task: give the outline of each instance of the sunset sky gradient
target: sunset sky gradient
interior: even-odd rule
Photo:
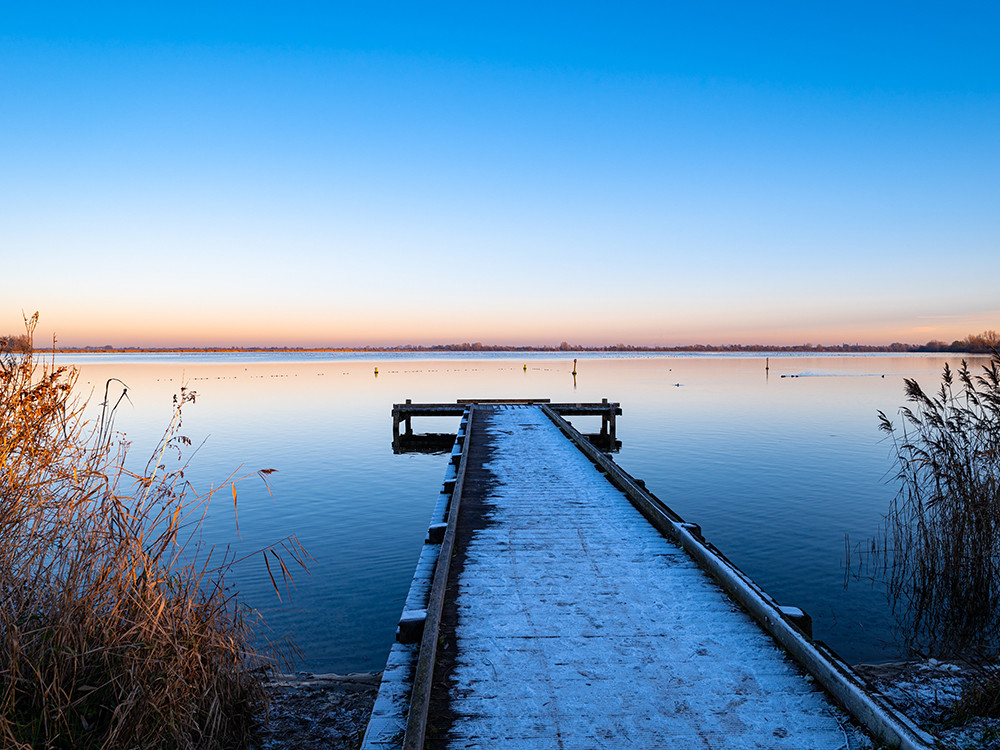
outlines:
[[[993,3],[435,3],[162,4],[0,2],[0,332],[16,332],[23,312],[41,311],[39,335],[69,345],[383,345],[480,341],[493,344],[873,343],[947,341],[1000,324],[1000,5]]]

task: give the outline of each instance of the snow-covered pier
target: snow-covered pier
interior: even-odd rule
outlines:
[[[851,670],[809,635],[808,618],[793,607],[780,607],[703,538],[697,525],[686,523],[586,439],[545,403],[478,403],[464,404],[464,416],[364,742],[364,748],[714,748],[868,748],[865,732],[901,748],[927,748],[933,740],[865,689]]]
[[[620,404],[605,399],[599,403],[552,403],[547,399],[489,401],[472,399],[459,399],[454,403],[412,403],[411,399],[401,404],[394,404],[392,409],[393,429],[393,450],[398,453],[421,449],[425,446],[432,450],[439,448],[443,435],[438,434],[422,435],[414,433],[412,423],[413,417],[462,417],[470,403],[485,405],[492,403],[504,403],[543,404],[560,416],[595,416],[601,419],[600,432],[587,436],[591,442],[606,450],[612,450],[620,445],[616,439],[616,417],[622,414]]]

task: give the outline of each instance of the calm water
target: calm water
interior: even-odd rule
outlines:
[[[171,397],[184,382],[199,394],[186,410],[182,432],[200,446],[188,477],[202,490],[237,473],[272,467],[271,494],[253,477],[239,484],[239,539],[235,533],[231,494],[224,494],[210,512],[204,540],[245,554],[294,533],[312,556],[308,573],[298,572],[290,601],[276,599],[264,565],[255,558],[239,566],[236,582],[246,601],[265,613],[274,637],[292,636],[305,655],[301,668],[319,672],[375,671],[384,663],[447,461],[443,456],[392,455],[390,405],[400,401],[452,401],[458,398],[548,397],[555,401],[620,400],[624,413],[617,426],[623,447],[616,460],[688,520],[700,523],[707,538],[781,603],[803,607],[814,617],[814,632],[852,662],[895,657],[883,592],[861,583],[844,587],[845,534],[858,541],[874,533],[895,489],[885,478],[892,465],[889,449],[877,429],[876,409],[893,415],[903,402],[902,378],[913,377],[933,387],[945,356],[771,356],[768,374],[763,356],[581,356],[574,384],[571,359],[544,355],[415,356],[302,354],[207,355],[62,355],[81,367],[81,385],[100,391],[111,376],[128,383],[130,401],[120,409],[117,424],[131,442],[134,460],[147,457],[171,414]],[[417,431],[452,431],[457,420],[414,420]],[[600,421],[572,420],[585,431],[597,431]]]

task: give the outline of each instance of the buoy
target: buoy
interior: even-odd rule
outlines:
[[[374,369],[374,374],[377,378],[378,374],[378,369],[376,366]]]
[[[527,366],[525,363],[523,367],[524,372],[528,371],[527,370]]]
[[[573,369],[572,373],[574,376],[578,373],[576,368],[577,364],[577,359],[573,359]]]

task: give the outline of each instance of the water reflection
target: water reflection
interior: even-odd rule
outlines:
[[[145,459],[170,417],[171,399],[183,383],[199,394],[186,413],[182,430],[199,448],[188,477],[203,489],[233,473],[273,467],[272,495],[251,483],[240,488],[240,537],[236,537],[232,503],[212,508],[204,533],[205,544],[230,545],[240,555],[295,533],[313,557],[309,575],[298,575],[291,605],[276,601],[265,568],[253,561],[241,567],[236,582],[250,603],[264,611],[276,635],[292,633],[305,655],[304,668],[316,671],[374,670],[382,668],[448,459],[440,455],[392,454],[391,405],[405,400],[454,403],[459,398],[541,398],[569,402],[599,402],[603,396],[621,402],[624,414],[616,423],[622,451],[615,459],[684,517],[701,525],[706,537],[782,603],[802,607],[813,616],[815,633],[852,661],[892,657],[883,592],[863,587],[843,588],[844,539],[872,536],[895,490],[884,482],[892,461],[877,429],[877,409],[893,414],[902,402],[902,377],[933,382],[946,358],[939,356],[681,356],[605,358],[574,354],[579,359],[519,355],[433,358],[255,355],[83,357],[81,380],[99,391],[110,376],[126,382],[131,400],[119,409],[118,424],[132,443],[134,457]],[[599,435],[600,417],[573,417],[575,428]],[[435,418],[433,432],[454,433],[457,419]]]

